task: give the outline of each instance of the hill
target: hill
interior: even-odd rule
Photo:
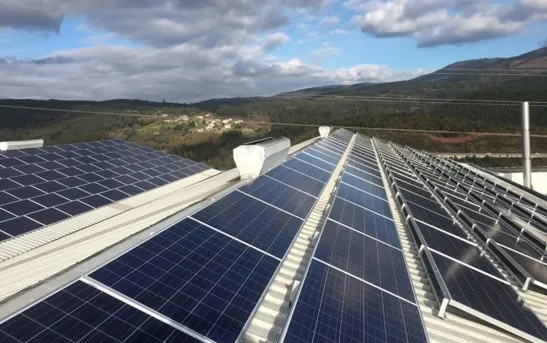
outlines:
[[[91,101],[27,100],[0,100],[0,138],[10,140],[43,137],[47,144],[55,144],[118,137],[150,145],[156,148],[202,160],[221,167],[227,167],[231,163],[230,150],[226,146],[248,140],[247,135],[217,137],[205,134],[191,136],[184,131],[170,132],[157,131],[155,122],[162,122],[160,114],[178,115],[213,112],[219,116],[247,118],[246,122],[267,120],[271,122],[342,126],[476,132],[520,132],[520,106],[438,103],[409,100],[402,103],[389,98],[472,99],[547,101],[547,72],[536,71],[547,68],[547,47],[515,57],[471,60],[454,63],[433,73],[412,80],[379,84],[334,85],[310,88],[285,93],[272,97],[251,97],[214,99],[192,104],[185,104],[124,99],[96,102]],[[364,130],[366,134],[380,136],[393,141],[432,151],[457,152],[467,151],[480,152],[514,152],[520,150],[520,139],[516,137],[488,137],[477,135],[438,135]],[[271,125],[263,128],[259,135],[285,135],[297,142],[315,134],[317,129]],[[531,115],[533,133],[547,135],[547,107],[533,107]],[[532,138],[532,151],[545,151],[547,138]],[[207,160],[218,149],[224,151],[221,162]],[[514,70],[524,70],[539,76],[505,75]],[[88,111],[124,114],[119,116],[92,114]],[[3,106],[22,106],[16,109]]]

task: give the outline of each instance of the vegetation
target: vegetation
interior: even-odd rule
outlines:
[[[474,100],[478,99],[547,101],[547,77],[503,76],[475,74],[469,75],[449,75],[434,73],[410,81],[381,84],[360,84],[349,86],[331,86],[308,89],[267,98],[245,98],[215,99],[193,104],[183,104],[134,100],[114,100],[101,102],[79,101],[0,100],[0,140],[15,140],[41,137],[49,144],[54,144],[104,139],[114,137],[125,139],[204,162],[219,168],[233,167],[231,151],[235,146],[247,141],[268,136],[287,136],[295,143],[316,136],[317,127],[301,127],[279,126],[273,123],[290,123],[395,129],[441,130],[471,132],[464,135],[450,135],[372,130],[357,130],[366,134],[434,152],[518,152],[520,148],[520,137],[483,136],[472,132],[505,132],[518,133],[520,129],[520,106],[516,105],[501,105],[434,103],[422,101],[395,102],[389,97]],[[220,133],[195,133],[192,124],[181,123],[165,124],[161,115],[195,115],[210,112],[217,116],[244,118],[251,129]],[[461,62],[447,68],[471,68],[475,69],[536,66],[547,57],[547,48],[510,59],[493,59]],[[547,107],[532,107],[531,120],[533,133],[547,135]],[[547,138],[532,138],[533,152],[544,152],[547,146]],[[253,121],[270,123],[270,125],[248,123]],[[101,115],[87,112],[107,112]],[[5,105],[20,107],[8,109]]]

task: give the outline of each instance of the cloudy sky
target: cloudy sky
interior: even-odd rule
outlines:
[[[306,87],[339,83],[382,82],[411,78],[459,60],[486,57],[507,57],[535,49],[547,43],[547,0],[0,0],[0,98],[81,99],[141,98],[151,100],[194,101],[216,97],[266,95]]]

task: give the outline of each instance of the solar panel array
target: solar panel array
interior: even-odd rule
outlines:
[[[475,185],[461,173],[449,173],[438,165],[444,161],[437,159],[433,159],[413,151],[406,151],[401,149],[400,153],[407,158],[409,163],[427,180],[438,189],[438,193],[445,197],[462,218],[478,235],[484,242],[493,247],[493,251],[513,270],[517,277],[520,277],[523,285],[529,280],[533,284],[547,289],[547,264],[545,260],[547,252],[542,244],[528,238],[525,227],[521,227],[502,212],[498,212],[494,204],[482,196],[479,192],[482,188]],[[497,195],[498,199],[506,196],[505,192]],[[426,161],[422,163],[414,163],[416,159]],[[537,210],[542,209],[541,204],[536,204]]]
[[[357,136],[329,215],[324,227],[310,266],[299,294],[285,337],[286,342],[355,342],[376,341],[425,342],[427,339],[396,230],[386,197],[378,164],[370,139],[361,136]]]
[[[436,199],[423,181],[393,148],[379,140],[375,140],[383,164],[405,214],[409,216],[408,223],[418,244],[426,248],[422,250],[422,257],[426,259],[431,267],[436,281],[440,286],[441,297],[449,301],[448,305],[467,311],[476,311],[493,323],[509,328],[523,337],[543,340],[547,339],[547,328],[536,315],[523,301],[511,285],[479,248],[470,234],[462,226],[455,222],[449,211]],[[412,164],[426,169],[426,163],[416,160]]]
[[[0,241],[4,240],[83,213],[181,179],[208,169],[206,165],[117,139],[20,150],[13,150],[0,153]]]
[[[330,138],[319,142],[253,182],[232,192],[90,273],[82,279],[92,286],[79,282],[42,301],[0,325],[0,333],[7,341],[30,342],[35,339],[13,329],[19,323],[37,326],[33,316],[47,317],[48,312],[59,303],[74,301],[76,307],[80,300],[73,299],[74,287],[91,288],[98,299],[89,305],[101,308],[113,303],[120,307],[113,320],[124,323],[123,336],[114,325],[105,326],[97,320],[86,321],[83,312],[75,315],[71,312],[59,316],[58,325],[37,322],[50,335],[61,336],[74,343],[80,338],[71,336],[74,320],[85,322],[83,332],[90,331],[90,337],[105,335],[121,341],[131,341],[135,335],[150,335],[150,341],[169,340],[193,341],[197,336],[201,341],[234,342],[238,338],[322,190],[329,179],[345,148],[342,138],[335,134]],[[329,153],[329,163],[314,157]],[[140,324],[145,319],[150,327],[161,332],[151,331]],[[96,289],[108,290],[107,294],[97,293]],[[172,328],[184,330],[189,336]],[[162,321],[172,324],[166,328]],[[141,331],[131,330],[134,326]]]

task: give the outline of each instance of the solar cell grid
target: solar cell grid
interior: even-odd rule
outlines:
[[[321,169],[330,173],[334,171],[335,166],[329,163],[319,159],[309,154],[305,153],[300,153],[294,158],[301,160]]]
[[[429,248],[433,249],[474,267],[492,275],[503,279],[503,277],[500,273],[488,260],[485,256],[482,256],[481,251],[474,245],[469,242],[461,240],[446,234],[439,230],[430,227],[421,223],[416,223]]]
[[[19,235],[38,228],[43,226],[37,222],[26,217],[18,217],[1,222],[0,223],[0,230],[4,232],[13,236]]]
[[[186,219],[135,248],[91,274],[90,277],[182,324],[218,342],[234,342],[257,303],[279,263],[274,259],[208,228],[190,219]]]
[[[337,196],[356,204],[366,208],[372,211],[387,217],[391,218],[392,215],[390,207],[388,202],[382,199],[360,190],[342,183],[338,184]]]
[[[215,228],[277,257],[282,258],[288,249],[302,224],[302,220],[275,208],[267,204],[254,199],[238,191],[231,193],[196,213],[192,217]]]
[[[348,273],[408,300],[414,303],[414,296],[402,251],[379,241],[366,236],[328,220],[322,232],[321,238],[314,256],[323,261]]]
[[[454,301],[480,312],[531,335],[543,340],[547,340],[547,328],[527,306],[524,306],[523,301],[510,285],[499,281],[493,278],[471,269],[460,265],[456,262],[435,253],[432,253],[435,262],[447,286]]]
[[[47,298],[14,317],[0,324],[0,339],[4,342],[138,342],[198,342],[200,341],[94,288],[78,280],[59,292]]]
[[[387,200],[387,196],[383,187],[364,180],[351,175],[345,172],[342,174],[341,183],[345,183],[358,189],[374,195],[383,199]]]
[[[5,192],[10,194],[21,199],[26,199],[34,197],[41,195],[46,194],[46,193],[32,186],[27,186],[23,187],[15,188],[5,191]],[[18,199],[11,197],[11,201],[7,201],[4,203],[14,202]]]
[[[381,187],[383,187],[383,183],[382,179],[377,177],[373,175],[350,166],[345,167],[345,173],[351,174],[351,175],[367,181],[375,184]]]
[[[307,176],[291,169],[283,167],[279,167],[270,172],[266,174],[267,176],[301,190],[316,197],[319,195],[324,187],[325,183]]]
[[[356,342],[423,342],[427,340],[419,312],[417,306],[410,304],[343,273],[313,260],[301,290],[284,342]]]
[[[325,183],[330,179],[331,174],[327,171],[318,168],[310,164],[295,158],[292,158],[283,164],[282,167],[289,168],[307,176]],[[274,172],[282,168],[279,168],[267,174],[273,177]]]
[[[18,198],[6,192],[0,192],[0,206],[5,204],[19,200]]]
[[[351,159],[351,157],[350,157],[347,162],[347,166],[350,167],[354,168],[378,177],[381,177],[379,170],[375,167],[368,166]]]
[[[282,209],[299,217],[305,219],[313,206],[315,204],[316,198],[286,185],[274,179],[266,177],[262,177],[251,184],[241,187],[238,191],[248,194],[264,201],[272,205]]]
[[[383,217],[369,210],[348,202],[341,198],[337,197],[334,201],[329,217],[334,220],[358,231],[366,234],[376,239],[380,240],[397,248],[400,248],[400,245],[395,226],[392,220]]]
[[[88,211],[93,210],[93,207],[84,204],[78,201],[73,201],[68,203],[67,203],[57,206],[56,208],[72,216],[78,215]]]

